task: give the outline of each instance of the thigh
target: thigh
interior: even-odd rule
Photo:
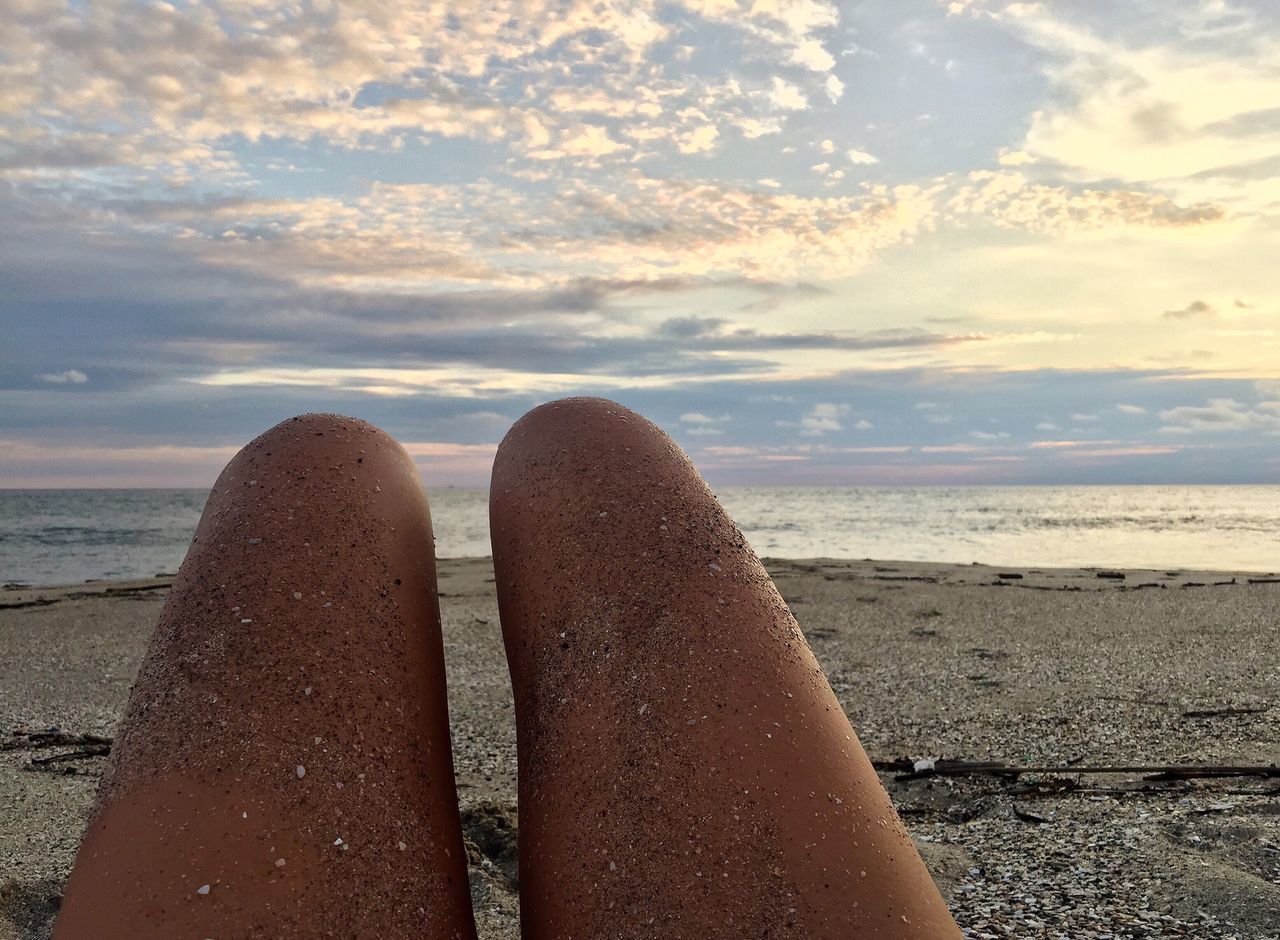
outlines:
[[[491,492],[491,521],[502,624],[516,695],[519,763],[521,904],[525,940],[624,938],[948,938],[960,935],[800,630],[757,558],[678,446],[644,418],[608,401],[577,399],[544,405],[517,423],[498,451]]]
[[[310,415],[281,423],[244,448],[219,477],[153,636],[127,709],[70,882],[55,934],[59,938],[401,936],[474,937],[452,771],[430,517],[417,471],[401,447],[371,424],[330,415]]]

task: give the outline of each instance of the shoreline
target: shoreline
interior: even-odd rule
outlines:
[[[1280,656],[1273,634],[1280,623],[1280,579],[1256,572],[1159,569],[1060,568],[769,558],[764,563],[796,616],[869,755],[876,761],[944,759],[1067,768],[1172,765],[1280,765],[1280,707],[1272,707]],[[1151,781],[1134,772],[916,777],[886,769],[881,777],[962,926],[972,935],[1280,938],[1280,824],[1274,781],[1252,777]],[[0,741],[56,725],[66,734],[111,737],[171,578],[0,590]],[[489,558],[441,559],[438,568],[457,784],[471,860],[472,895],[482,939],[518,938],[514,725]],[[0,883],[0,936],[44,937],[101,771],[100,755],[31,765],[78,749],[30,739],[0,754]]]
[[[1198,581],[1220,582],[1234,577],[1239,582],[1265,584],[1280,580],[1280,568],[1210,568],[1191,566],[1112,566],[1104,565],[1062,566],[907,560],[862,558],[858,559],[816,556],[800,558],[761,556],[761,561],[772,574],[774,567],[803,566],[842,566],[852,570],[890,568],[902,571],[972,573],[979,576],[988,573],[997,580],[1007,580],[1012,586],[1021,581],[1041,583],[1076,580],[1083,574],[1092,574],[1100,580],[1111,580],[1124,583],[1159,581],[1175,587],[1177,579],[1190,580],[1195,587]],[[160,589],[170,584],[177,575],[175,571],[158,573],[149,577],[92,578],[79,581],[39,584],[0,579],[0,610],[6,609],[5,601],[35,599],[27,595],[44,595],[61,598],[75,594],[108,596],[118,593]],[[488,555],[439,557],[437,566],[480,564],[492,565],[492,558]],[[1000,579],[1000,573],[1010,573],[1016,577]],[[1123,578],[1107,578],[1108,574],[1122,574]]]

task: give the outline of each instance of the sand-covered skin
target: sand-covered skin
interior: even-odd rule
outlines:
[[[1049,765],[1280,764],[1280,707],[1271,706],[1280,675],[1280,582],[1257,575],[1127,570],[1124,580],[1097,577],[1097,572],[839,561],[773,561],[766,564],[814,648],[869,754],[876,759],[941,757]],[[982,777],[884,781],[961,924],[969,936],[1280,938],[1280,779],[1238,778],[1165,784],[1138,792],[1141,774],[1072,777],[1086,788],[1052,795],[1014,791],[1028,783]],[[69,733],[112,735],[163,599],[165,580],[0,592],[0,741],[15,742],[10,732],[58,726]],[[516,938],[514,721],[489,560],[444,560],[438,567],[458,789],[472,864],[472,895],[482,938]],[[32,772],[27,762],[76,748],[0,750],[0,937],[44,937],[88,813],[102,758],[62,762],[77,773]],[[1230,708],[1240,713],[1187,717]]]

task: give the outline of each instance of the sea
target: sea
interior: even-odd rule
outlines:
[[[967,563],[1028,567],[1135,567],[1272,572],[1280,569],[1280,486],[1140,486],[928,487],[727,487],[717,490],[718,498],[761,557],[817,557]],[[95,579],[148,577],[176,571],[188,547],[208,492],[194,489],[0,490],[0,582],[37,585],[70,584]],[[442,488],[429,492],[438,557],[488,556],[487,494],[481,490]]]

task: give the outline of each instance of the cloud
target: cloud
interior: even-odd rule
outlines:
[[[115,483],[209,487],[221,469],[239,450],[239,444],[220,444],[216,447],[192,444],[156,443],[108,446],[9,437],[0,441],[5,458],[0,474],[0,486],[48,488],[51,483],[73,487],[100,487],[106,483]]]
[[[1203,300],[1195,300],[1182,308],[1164,311],[1163,317],[1167,319],[1189,319],[1199,317],[1216,317],[1216,311],[1211,304]]]
[[[460,357],[447,372],[416,374],[420,361],[437,354],[435,338],[388,365],[400,327],[391,328],[385,346],[369,346],[359,333],[344,333],[322,357],[308,351],[285,366],[297,370],[318,358],[332,374],[284,373],[287,384],[252,384],[252,373],[224,385],[186,383],[191,360],[176,363],[145,335],[153,324],[140,322],[139,332],[104,344],[96,354],[131,356],[159,367],[139,385],[115,386],[91,357],[74,359],[92,378],[95,395],[72,409],[59,388],[31,383],[0,386],[5,439],[107,448],[168,445],[221,447],[242,443],[276,421],[304,411],[327,410],[359,415],[389,430],[398,440],[491,447],[502,423],[547,399],[564,394],[606,394],[676,430],[699,466],[717,483],[959,482],[1267,482],[1265,462],[1280,449],[1280,436],[1251,431],[1214,436],[1213,446],[1197,448],[1165,435],[1142,437],[1147,422],[1121,417],[1113,403],[1140,399],[1153,414],[1194,401],[1229,397],[1261,415],[1280,414],[1280,395],[1269,398],[1267,382],[1197,378],[1174,372],[951,369],[936,367],[882,369],[808,370],[787,366],[760,382],[753,372],[697,350],[688,353],[655,326],[634,332],[635,340],[654,344],[657,371],[618,376],[615,366],[585,368],[590,361],[636,363],[634,350],[588,349],[583,360],[549,345],[524,360],[521,350],[536,341],[537,330],[524,331],[508,342],[497,332],[476,328],[465,347],[450,339],[443,353]],[[211,456],[199,466],[179,458],[98,464],[114,485],[206,485],[226,457]],[[1031,448],[1037,432],[1025,427],[1027,415],[1050,414],[1066,402],[1099,414],[1099,422],[1069,448]],[[68,486],[92,479],[94,454],[82,462],[5,464],[0,476],[21,486],[56,480]],[[1070,450],[1176,447],[1178,453],[1106,458],[1096,472],[1052,455]],[[428,473],[428,481],[485,484],[484,452],[477,450],[450,457],[481,469]],[[238,361],[235,369],[267,369],[293,350],[300,338],[294,335],[267,356]],[[918,421],[917,402],[935,402],[956,419],[947,427]],[[704,458],[699,444],[711,442],[771,457]],[[1006,427],[1009,438],[985,442],[967,437],[967,429]],[[1001,463],[1001,473],[979,469],[978,457],[1022,455],[1026,461]],[[735,420],[705,425],[678,420],[694,414],[714,419],[733,414]],[[0,349],[0,374],[13,374],[4,365],[23,350]],[[574,318],[550,344],[572,340]],[[619,331],[635,327],[625,318],[606,322]],[[799,434],[804,416],[820,434]],[[726,432],[720,435],[689,434],[701,426]],[[471,365],[507,361],[520,369]],[[556,374],[566,360],[574,365],[572,374]],[[872,448],[842,446],[863,440]],[[857,431],[860,419],[876,428]],[[123,418],[104,423],[107,413]]]
[[[969,431],[969,436],[980,441],[1000,441],[1009,439],[1011,435],[1007,432],[988,432],[979,430]]]
[[[1273,24],[1258,22],[1254,13],[1233,9],[1240,17],[1231,28],[1209,27],[1193,16],[1162,16],[1159,28],[1149,28],[1151,17],[1106,22],[1095,12],[1067,4],[983,2],[952,3],[953,12],[967,12],[1003,27],[1043,54],[1043,69],[1054,93],[1035,113],[1019,149],[1043,163],[1059,166],[1076,181],[1157,183],[1174,191],[1207,191],[1182,182],[1222,164],[1224,156],[1236,164],[1254,163],[1280,154],[1273,117],[1280,105],[1280,90],[1273,73]],[[1247,192],[1220,187],[1215,191],[1243,204],[1253,202]]]
[[[952,422],[953,416],[945,406],[933,401],[925,401],[915,402],[914,409],[921,414],[925,422],[934,425],[944,425]]]
[[[528,3],[426,5],[410,0],[353,0],[337,8],[270,9],[236,4],[155,9],[120,0],[62,8],[29,6],[0,39],[0,57],[28,64],[9,71],[0,104],[0,164],[16,179],[52,172],[71,179],[105,168],[146,168],[174,181],[243,183],[252,171],[241,162],[238,144],[323,143],[352,151],[394,150],[415,142],[472,139],[516,159],[595,164],[634,159],[635,151],[703,154],[732,126],[754,137],[781,129],[771,115],[806,109],[811,93],[838,98],[842,88],[824,43],[840,18],[833,4],[816,0],[757,0],[744,6],[715,0],[687,0],[682,4],[643,0],[600,7],[588,0],[532,0]],[[705,47],[711,34],[774,73],[744,75],[724,62],[711,72],[653,52],[661,43],[691,49]]]
[[[830,94],[832,78],[838,81],[830,72],[836,61],[825,48],[824,40],[839,22],[840,15],[836,4],[827,0],[746,0],[740,3],[729,0],[682,0],[685,8],[709,20],[741,29],[754,41],[756,48],[752,51],[764,58],[772,59],[793,69],[801,69],[820,80]]]
[[[999,154],[997,162],[1002,166],[1011,167],[1016,167],[1029,165],[1035,163],[1035,158],[1024,151],[1016,150],[1009,150],[1005,149]]]
[[[1227,217],[1223,207],[1209,203],[1180,204],[1161,194],[1122,188],[1088,188],[1073,184],[1052,184],[1033,182],[1020,171],[972,171],[947,191],[945,206],[951,218],[962,223],[965,216],[984,216],[1000,227],[1060,235],[1073,235],[1128,228],[1191,229],[1223,221]]]
[[[1093,449],[1083,448],[1071,450],[1067,456],[1072,460],[1081,459],[1107,459],[1118,460],[1134,457],[1147,457],[1166,456],[1179,453],[1183,448],[1173,445],[1142,445],[1138,446],[1122,446]]]
[[[720,135],[717,129],[712,124],[705,124],[679,135],[677,139],[677,147],[682,154],[696,154],[709,152],[714,148]]]
[[[728,422],[730,418],[729,414],[724,414],[714,417],[698,412],[687,412],[678,417],[681,423],[698,426],[706,426]]]
[[[770,105],[777,111],[800,111],[807,110],[810,106],[809,100],[800,87],[775,75],[772,80],[772,84],[766,96]]]
[[[52,384],[84,384],[88,382],[88,376],[82,371],[75,369],[71,369],[60,372],[40,374],[38,377],[41,381]]]
[[[1252,407],[1230,398],[1210,399],[1204,406],[1183,406],[1161,411],[1158,415],[1165,424],[1160,430],[1171,433],[1256,431],[1280,432],[1280,413],[1273,413],[1268,404]]]
[[[16,320],[0,349],[0,412],[9,428],[127,426],[145,435],[182,417],[175,441],[225,419],[230,441],[274,409],[340,406],[394,418],[412,441],[471,434],[463,413],[515,415],[542,396],[595,391],[650,405],[685,433],[724,431],[722,444],[755,443],[786,420],[795,447],[855,436],[884,446],[947,446],[973,428],[1010,428],[997,456],[1029,434],[1034,415],[1099,414],[1097,437],[1137,434],[1148,422],[1124,419],[1115,402],[1141,401],[1151,412],[1214,398],[1253,402],[1247,381],[1271,371],[1262,313],[1229,306],[1233,295],[1273,308],[1264,262],[1274,245],[1276,105],[1262,99],[1207,106],[1165,81],[1178,70],[1256,75],[1267,51],[1231,17],[1127,16],[1059,4],[954,3],[967,22],[821,0],[540,0],[426,5],[395,0],[281,8],[230,3],[168,7],[107,0],[66,5],[21,4],[0,41],[0,221],[0,321]],[[1223,317],[1253,336],[1198,331],[1215,367],[1236,384],[1186,372],[1174,397],[1157,369],[1104,380],[1022,375],[1040,365],[1148,364],[1161,354],[1189,368],[1178,330],[1103,321],[1115,309],[1143,309],[1140,287],[1163,277],[1163,296],[1189,300],[1205,289],[1192,260],[1221,275]],[[1112,130],[1156,165],[1178,160],[1198,169],[1188,177],[1136,177]],[[900,84],[883,71],[892,49],[919,40],[938,61],[914,60]],[[739,406],[763,384],[791,404],[752,403],[747,423]],[[939,295],[966,321],[956,326],[929,321]],[[996,71],[973,69],[958,47],[997,55]],[[733,423],[678,422],[680,414],[738,415]],[[858,414],[807,409],[856,400]],[[1029,83],[1001,78],[1039,68],[1045,78]],[[770,453],[812,466],[822,455]],[[915,411],[918,399],[945,401],[945,408]]]
[[[1136,405],[1120,403],[1115,406],[1116,410],[1122,414],[1134,416],[1148,414],[1147,409]]]
[[[235,455],[245,441],[213,445],[199,445],[164,443],[100,445],[16,439],[0,440],[7,459],[0,483],[7,486],[47,486],[93,487],[108,482],[130,485],[142,485],[210,487],[222,467]],[[472,483],[487,477],[498,444],[462,444],[450,442],[402,440],[401,444],[431,484]]]
[[[312,284],[379,289],[469,288],[481,283],[529,286],[533,281],[551,284],[589,272],[622,280],[657,280],[672,277],[745,277],[757,280],[831,279],[856,274],[887,248],[909,241],[931,223],[935,210],[932,194],[913,186],[869,186],[852,195],[809,197],[700,179],[661,179],[632,171],[607,183],[581,177],[532,190],[489,182],[469,184],[373,184],[356,196],[210,201],[124,200],[97,214],[102,225],[164,238],[217,264],[243,267]],[[31,207],[50,212],[53,206],[41,200]]]
[[[920,448],[921,454],[973,454],[982,453],[986,448],[978,445],[964,444],[950,444],[948,445],[928,445]]]
[[[729,321],[722,318],[696,317],[674,317],[663,321],[656,327],[659,333],[677,337],[689,338],[713,335],[721,331]]]
[[[808,437],[820,437],[826,434],[842,430],[843,426],[840,419],[850,411],[849,406],[843,404],[825,403],[818,403],[800,418],[799,425],[800,435]]]
[[[828,295],[804,281],[780,283],[739,276],[674,276],[668,267],[660,278],[579,278],[545,286],[530,277],[457,289],[443,277],[404,289],[395,276],[401,261],[385,258],[367,270],[358,266],[322,279],[310,264],[301,276],[263,242],[235,261],[217,250],[206,260],[198,237],[175,240],[140,234],[93,239],[76,237],[61,226],[18,229],[0,220],[0,249],[8,261],[0,276],[0,318],[34,310],[41,313],[18,340],[0,351],[0,373],[15,374],[7,365],[54,375],[73,354],[99,390],[125,381],[139,386],[180,379],[201,388],[338,390],[381,399],[439,394],[462,398],[515,393],[521,388],[554,391],[595,384],[603,388],[651,386],[680,377],[777,374],[797,353],[913,353],[985,342],[984,334],[901,329],[853,332],[804,331],[782,319],[777,330],[766,330],[720,317],[634,317],[644,307],[671,310],[712,297],[773,304]],[[200,215],[193,207],[166,207],[166,214]],[[770,322],[769,310],[751,311],[754,322]],[[70,331],[78,338],[70,348],[59,339]],[[74,284],[57,274],[76,270]]]

